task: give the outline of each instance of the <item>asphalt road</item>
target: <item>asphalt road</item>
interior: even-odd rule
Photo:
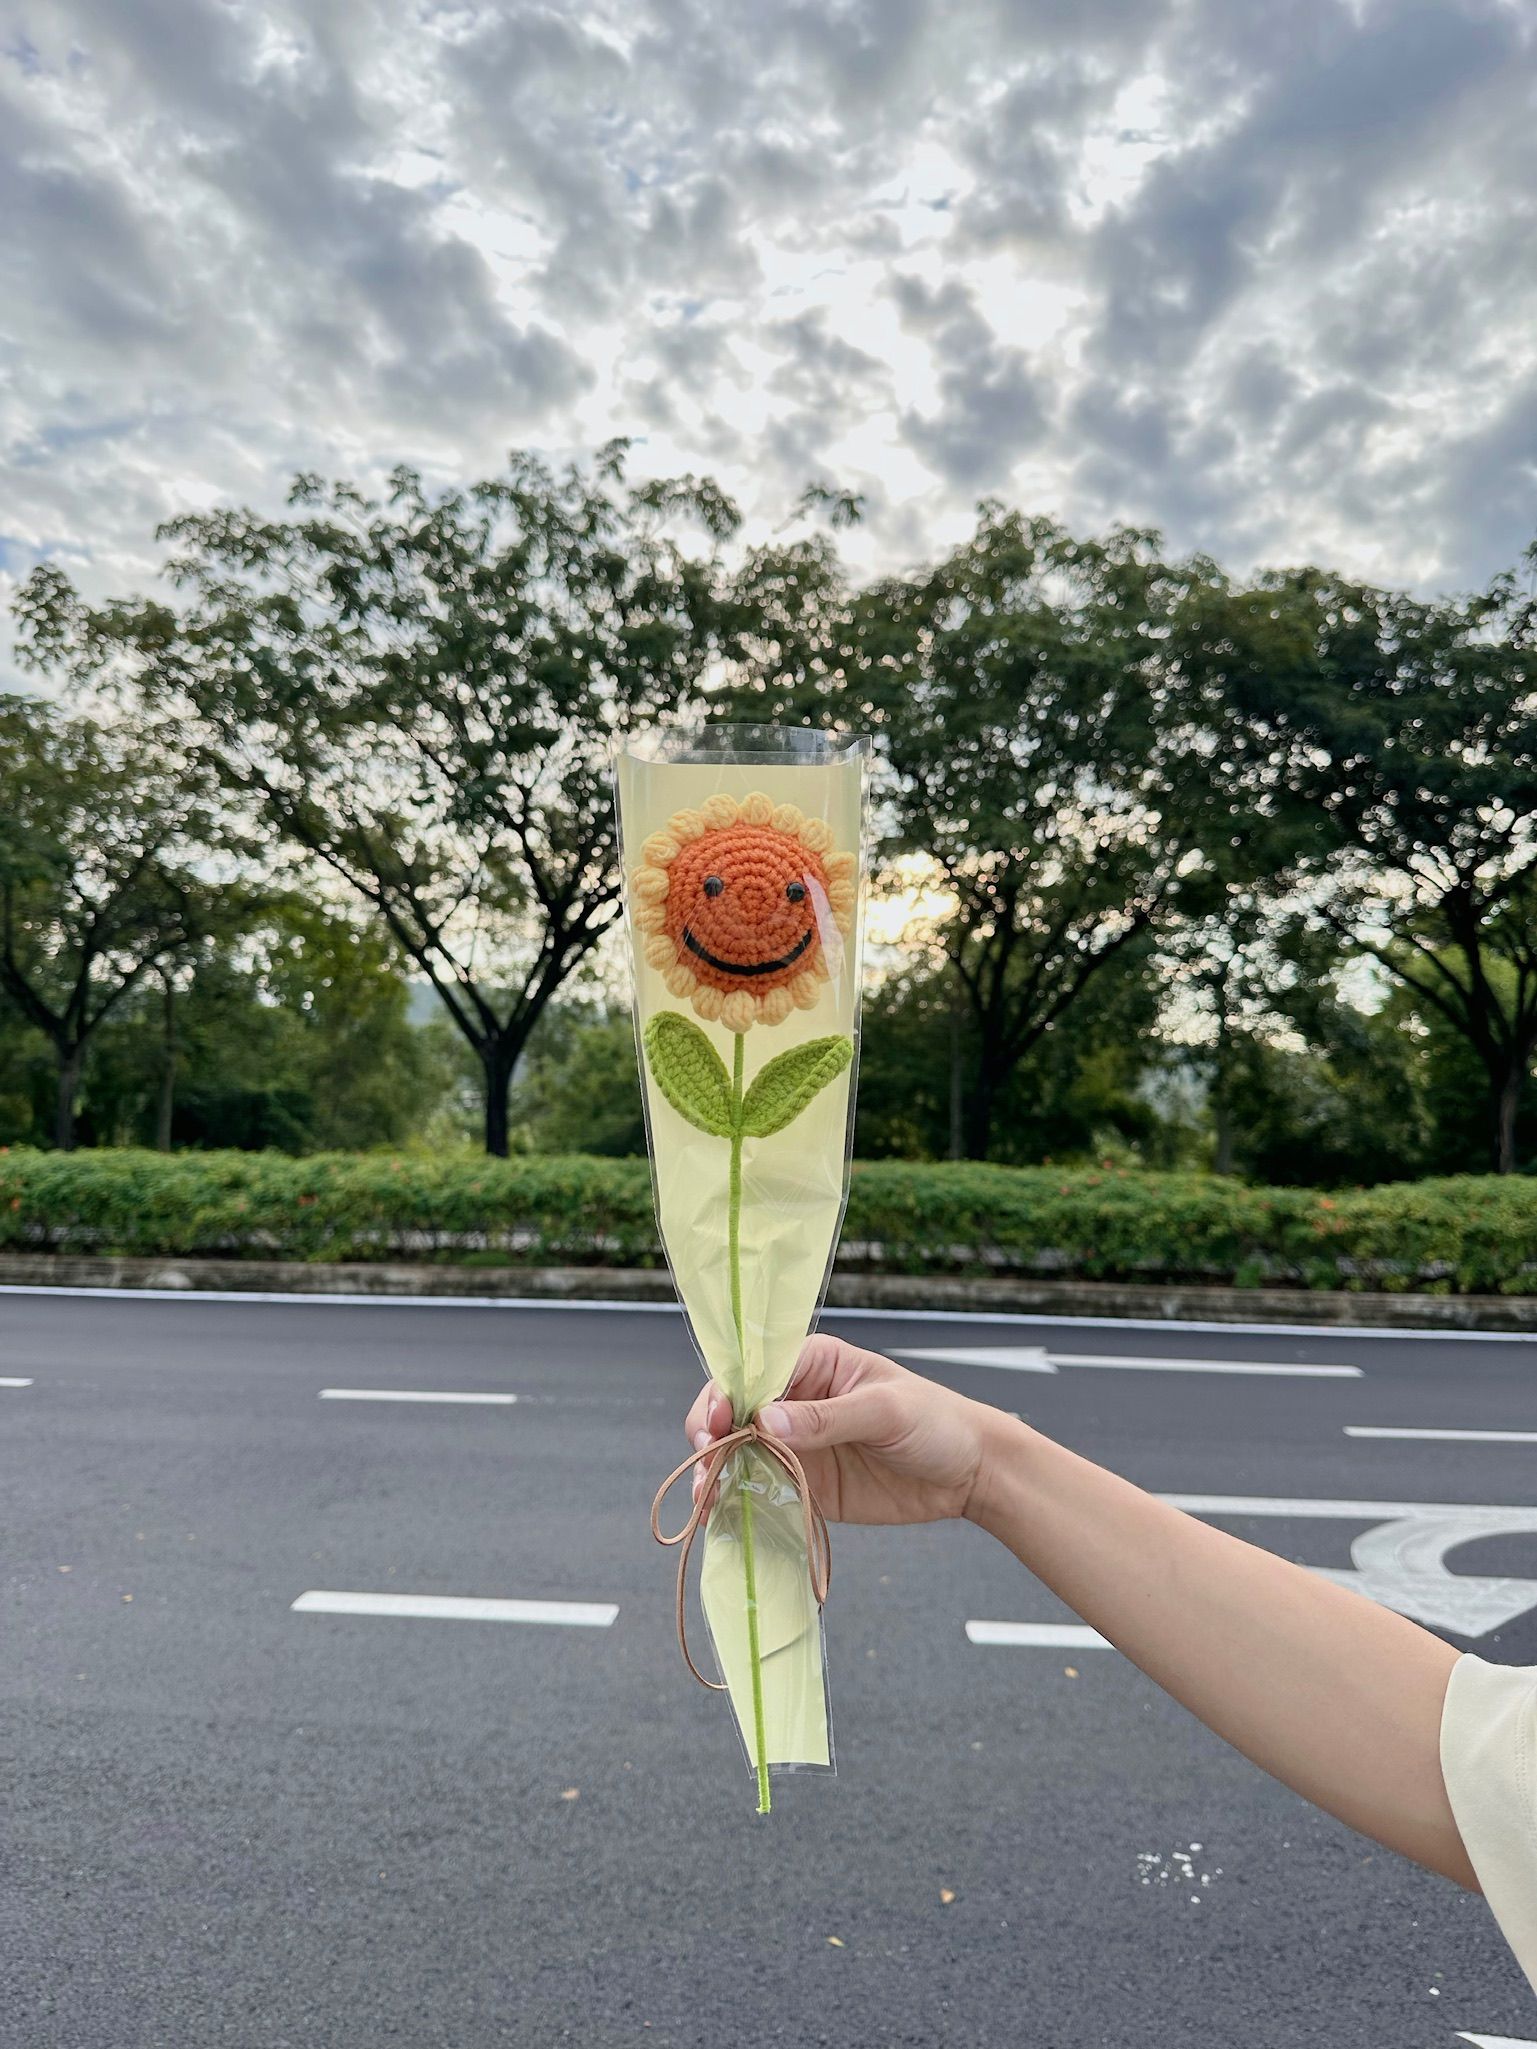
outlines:
[[[1070,1622],[1048,1593],[973,1530],[838,1531],[829,1641],[839,1774],[781,1780],[764,1823],[724,1706],[686,1680],[672,1638],[669,1565],[645,1527],[651,1488],[682,1451],[678,1424],[699,1372],[673,1313],[1,1295],[0,1392],[0,2041],[6,2049],[327,2049],[327,2045],[759,2045],[1108,2045],[1187,2039],[1228,2049],[1450,2049],[1460,2031],[1537,2043],[1537,2010],[1478,1901],[1371,1848],[1232,1756],[1111,1650],[974,1644],[967,1621]],[[1537,1428],[1537,1360],[1529,1343],[831,1316],[830,1326],[894,1351],[1043,1347],[1056,1354],[1355,1364],[1358,1379],[1063,1366],[1055,1374],[926,1361],[928,1369],[1162,1492],[1258,1502],[1221,1519],[1291,1557],[1340,1570],[1387,1504],[1534,1505],[1534,1444],[1347,1437],[1346,1428]],[[293,1612],[314,1589],[617,1603],[612,1627],[559,1627]],[[1537,1662],[1537,1516],[1522,1530],[1475,1518],[1452,1572],[1508,1581],[1499,1625],[1457,1640],[1508,1662]],[[517,1393],[516,1406],[320,1400],[327,1388]]]

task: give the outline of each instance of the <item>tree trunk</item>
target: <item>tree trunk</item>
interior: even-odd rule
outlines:
[[[1224,1015],[1218,1022],[1217,1049],[1211,1096],[1214,1128],[1214,1172],[1220,1176],[1231,1176],[1234,1166],[1235,1141],[1231,1108],[1231,1035]]]
[[[1512,1063],[1496,1088],[1494,1106],[1495,1130],[1495,1171],[1501,1175],[1514,1173],[1517,1167],[1516,1126],[1520,1098],[1526,1075],[1526,1060],[1519,1060]]]
[[[75,1134],[76,1104],[83,1062],[83,1047],[78,1045],[60,1054],[56,1098],[54,1142],[57,1149],[67,1151],[74,1150]]]
[[[163,1153],[171,1150],[177,1052],[175,1029],[175,995],[173,982],[167,977],[162,985],[164,995],[162,1065],[156,1115],[155,1148]]]
[[[1231,1176],[1234,1170],[1234,1135],[1231,1115],[1224,1091],[1218,1091],[1214,1104],[1215,1141],[1213,1171],[1217,1176]]]
[[[963,992],[958,988],[954,993],[950,1012],[949,1059],[949,1129],[948,1158],[960,1161],[965,1155],[964,1118],[964,1071],[962,1026],[964,1018]]]
[[[484,1142],[486,1154],[500,1158],[507,1158],[509,1147],[508,1096],[516,1055],[502,1044],[493,1042],[480,1048],[484,1082]]]
[[[975,1160],[987,1159],[998,1092],[1004,1077],[994,1072],[994,1065],[984,1047],[966,1109],[966,1157]]]

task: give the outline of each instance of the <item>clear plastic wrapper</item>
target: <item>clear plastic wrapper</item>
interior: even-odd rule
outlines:
[[[701,1537],[700,1598],[717,1662],[766,1813],[771,1770],[832,1767],[821,1604],[826,1590],[825,1534],[793,1460],[750,1434],[759,1410],[785,1391],[822,1301],[846,1202],[857,1062],[868,739],[811,729],[708,725],[633,734],[616,749],[616,785],[634,977],[634,1004],[656,1207],[666,1256],[706,1372],[729,1398],[741,1439],[707,1466],[716,1486]]]

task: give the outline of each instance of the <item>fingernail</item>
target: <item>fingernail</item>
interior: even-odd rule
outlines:
[[[790,1414],[789,1408],[784,1404],[775,1402],[765,1407],[760,1414],[760,1421],[770,1434],[786,1440],[792,1433]]]
[[[697,1451],[704,1451],[712,1441],[708,1430],[702,1428],[694,1432],[691,1440],[693,1448]]]

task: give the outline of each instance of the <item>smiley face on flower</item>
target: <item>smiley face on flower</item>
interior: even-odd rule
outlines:
[[[696,810],[681,810],[645,842],[630,882],[634,921],[649,965],[661,972],[671,995],[690,999],[699,1016],[741,1034],[755,1022],[780,1023],[796,1008],[811,1010],[832,971],[830,961],[852,929],[855,901],[853,854],[834,852],[828,825],[759,793],[740,800],[717,794]]]

